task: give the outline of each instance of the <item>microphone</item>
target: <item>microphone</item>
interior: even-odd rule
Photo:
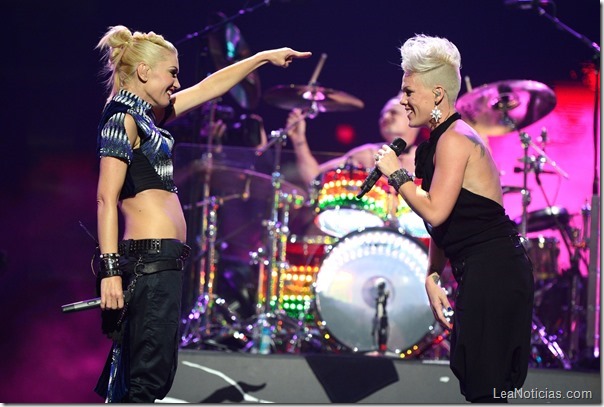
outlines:
[[[356,198],[359,199],[363,197],[367,192],[369,192],[382,175],[382,173],[376,166],[365,180],[361,186],[361,191],[357,194]],[[400,138],[395,138],[389,146],[396,154],[398,156],[403,152],[406,147],[406,142]]]
[[[100,297],[90,299],[76,302],[64,305],[63,304],[61,308],[63,313],[67,313],[88,310],[100,307],[101,299]],[[130,296],[130,291],[124,291],[124,301],[128,303]]]
[[[549,5],[551,2],[551,0],[504,0],[504,5],[508,7],[518,8],[522,10],[528,10],[539,7]]]

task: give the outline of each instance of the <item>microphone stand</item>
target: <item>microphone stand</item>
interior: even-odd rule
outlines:
[[[372,336],[377,337],[378,353],[385,354],[387,350],[388,333],[389,329],[388,317],[386,309],[389,294],[385,289],[385,281],[381,281],[377,284],[376,309],[372,332]]]
[[[174,44],[177,46],[189,40],[193,39],[197,37],[203,37],[210,33],[215,31],[220,28],[224,25],[244,15],[252,12],[264,6],[270,6],[270,0],[265,0],[251,7],[242,9],[237,12],[237,13],[225,18],[222,20],[214,24],[206,26],[202,30],[191,33],[180,39]]]

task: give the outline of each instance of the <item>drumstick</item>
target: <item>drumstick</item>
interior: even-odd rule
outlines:
[[[325,61],[327,57],[327,53],[322,53],[319,61],[308,84],[308,86],[315,86],[317,82],[318,77],[323,67]]]
[[[469,76],[466,75],[464,78],[465,83],[466,87],[468,93],[472,91],[472,87]]]

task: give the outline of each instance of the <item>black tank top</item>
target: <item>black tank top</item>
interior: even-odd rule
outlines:
[[[454,259],[460,253],[469,249],[473,245],[501,237],[518,235],[516,224],[510,220],[503,207],[493,200],[476,194],[462,188],[451,213],[444,223],[435,228],[425,222],[426,227],[431,237],[437,246],[445,251],[445,255],[450,259]],[[434,172],[434,154],[438,140],[455,120],[461,119],[460,113],[455,113],[431,132],[429,140],[425,141],[417,148],[415,161],[417,177],[422,179],[422,189],[429,192]]]

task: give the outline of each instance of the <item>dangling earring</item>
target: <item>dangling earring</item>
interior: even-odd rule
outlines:
[[[438,125],[439,122],[442,117],[442,113],[438,107],[438,103],[435,99],[435,106],[431,112],[431,117],[434,122],[435,125]],[[441,96],[441,92],[439,91],[435,91],[434,93],[436,97],[440,97]]]
[[[437,124],[439,123],[441,118],[442,118],[442,113],[441,111],[435,103],[435,106],[431,112],[430,115],[433,121]]]

